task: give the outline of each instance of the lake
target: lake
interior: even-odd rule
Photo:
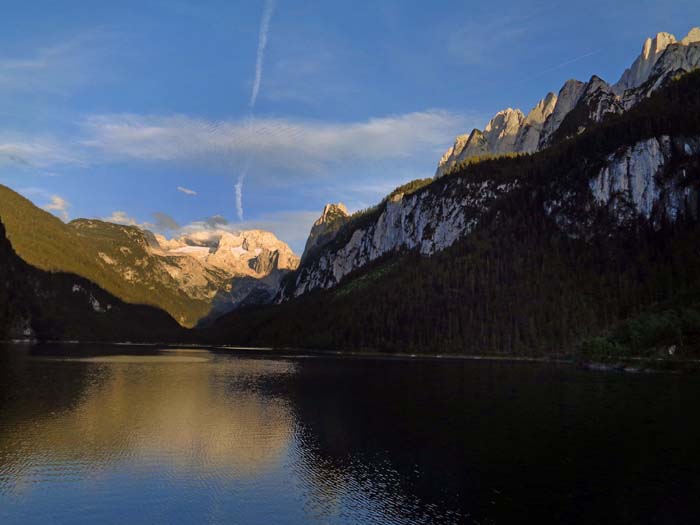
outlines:
[[[558,522],[563,523],[691,523],[700,520],[700,426],[697,415],[700,386],[697,375],[629,374],[583,370],[567,364],[496,361],[365,358],[267,354],[255,352],[178,348],[162,349],[128,347],[7,345],[0,347],[0,522],[4,524],[82,523],[405,524]]]

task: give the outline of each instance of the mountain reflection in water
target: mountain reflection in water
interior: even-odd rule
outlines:
[[[698,425],[691,416],[700,390],[694,378],[667,375],[639,376],[585,372],[571,367],[526,363],[275,357],[194,349],[155,350],[111,347],[0,347],[0,523],[377,523],[429,523],[518,522],[524,517],[566,523],[662,521],[672,523],[685,521],[698,513]]]

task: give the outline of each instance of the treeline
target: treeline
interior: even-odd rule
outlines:
[[[497,221],[447,250],[428,258],[406,253],[397,262],[379,261],[332,291],[315,292],[279,306],[258,307],[233,313],[219,320],[210,335],[215,341],[241,344],[406,352],[538,354],[564,353],[572,350],[581,339],[600,331],[654,303],[672,300],[679,295],[700,291],[700,233],[694,222],[682,221],[655,231],[643,225],[624,236],[601,235],[590,241],[570,239],[540,213],[516,213],[505,221]],[[521,210],[534,203],[523,201]]]

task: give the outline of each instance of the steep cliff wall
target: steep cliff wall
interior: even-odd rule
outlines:
[[[448,247],[471,231],[496,199],[515,188],[517,183],[500,184],[494,181],[472,181],[465,177],[456,177],[447,184],[436,184],[410,195],[398,194],[385,202],[363,226],[345,232],[347,239],[337,238],[313,260],[305,261],[295,276],[292,287],[284,290],[283,298],[301,295],[317,288],[328,289],[336,285],[348,274],[389,253],[414,250],[424,255],[431,255]]]
[[[609,156],[606,164],[590,182],[590,188],[597,204],[606,206],[620,220],[627,218],[631,215],[641,215],[647,219],[660,218],[676,219],[678,215],[686,211],[692,214],[697,214],[698,194],[697,187],[688,183],[685,161],[696,160],[700,157],[700,136],[673,138],[665,135],[644,140],[620,150]]]

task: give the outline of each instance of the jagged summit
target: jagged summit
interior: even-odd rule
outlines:
[[[618,82],[614,87],[618,92],[622,92],[628,89],[634,88],[642,84],[648,79],[654,65],[658,59],[670,44],[676,43],[676,39],[674,35],[664,32],[660,32],[653,38],[647,38],[643,45],[641,53],[633,63],[631,67],[625,71]]]
[[[683,45],[688,45],[692,43],[700,42],[700,27],[693,27],[689,32],[680,42]]]
[[[325,205],[321,216],[316,222],[315,224],[321,224],[326,222],[331,221],[338,215],[348,215],[348,211],[346,207],[341,201],[337,203],[329,203]]]
[[[587,83],[574,79],[567,80],[557,94],[550,93],[535,105],[525,118],[519,109],[508,108],[497,113],[482,131],[475,129],[468,135],[460,135],[439,161],[435,177],[441,177],[466,158],[488,154],[519,153],[532,153],[552,145],[556,140],[572,136],[582,131],[593,122],[598,122],[608,114],[625,111],[663,85],[666,81],[679,73],[688,72],[700,66],[700,28],[695,27],[679,42],[673,34],[662,32],[644,42],[641,53],[623,74],[618,82],[612,86],[594,74]]]
[[[183,235],[175,239],[167,239],[163,236],[156,234],[155,239],[158,245],[154,250],[160,254],[173,257],[193,257],[206,266],[218,268],[232,275],[245,275],[253,277],[264,277],[255,268],[292,270],[297,267],[299,260],[288,245],[279,239],[271,232],[260,230],[249,230],[234,232],[217,230],[213,231],[204,230]],[[273,258],[276,264],[269,264]]]
[[[302,263],[308,257],[310,253],[324,245],[331,240],[340,228],[349,218],[349,214],[346,207],[342,202],[326,204],[320,217],[314,223],[312,227],[301,258]]]

